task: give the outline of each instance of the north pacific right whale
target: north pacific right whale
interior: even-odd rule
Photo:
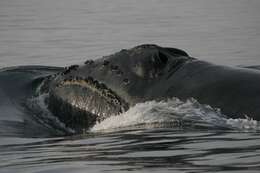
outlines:
[[[83,65],[74,65],[54,75],[46,77],[40,85],[40,89],[42,93],[48,93],[47,103],[49,110],[68,126],[79,131],[92,127],[95,123],[103,120],[112,115],[117,115],[127,110],[138,103],[154,100],[165,100],[174,97],[184,100],[194,98],[202,104],[207,104],[214,108],[219,108],[221,112],[231,118],[244,118],[247,116],[255,120],[260,120],[260,71],[246,68],[222,66],[199,60],[190,56],[184,51],[176,48],[162,47],[155,45],[147,44],[134,47],[128,50],[124,49],[114,54],[94,60],[87,60]]]

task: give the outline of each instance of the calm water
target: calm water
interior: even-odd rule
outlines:
[[[36,65],[63,66],[81,62],[87,59],[94,59],[117,51],[123,48],[129,48],[142,43],[155,43],[160,45],[180,48],[185,50],[192,56],[219,64],[232,65],[260,65],[260,21],[260,0],[132,0],[17,0],[0,0],[0,68],[19,65]],[[203,112],[211,117],[207,127],[199,127],[195,124],[169,126],[146,125],[136,126],[140,121],[144,124],[148,124],[157,117],[163,117],[165,112],[172,110],[167,108],[175,104],[168,103],[163,105],[156,103],[139,106],[118,119],[111,119],[96,126],[90,133],[83,135],[74,135],[67,137],[53,137],[62,136],[61,133],[32,117],[33,113],[24,110],[23,106],[19,104],[22,97],[29,93],[26,88],[20,88],[18,84],[31,80],[31,74],[22,75],[17,73],[12,75],[0,72],[0,172],[36,172],[40,173],[73,172],[122,172],[126,171],[141,172],[260,172],[260,145],[259,122],[246,120],[230,120],[213,117],[218,114],[212,110],[206,110],[200,104],[197,108],[195,102],[183,103],[186,111],[196,114],[200,110],[197,116],[205,121]],[[153,107],[159,107],[161,111],[151,112]],[[184,111],[179,108],[176,114]],[[59,125],[59,131],[65,130]],[[113,129],[119,127],[123,129]]]
[[[217,172],[221,171],[230,172],[259,172],[260,166],[259,160],[260,156],[259,134],[252,133],[226,132],[217,131],[213,132],[201,131],[194,132],[182,130],[166,129],[158,129],[154,130],[143,130],[125,131],[103,134],[97,134],[64,138],[42,139],[18,139],[18,143],[15,137],[12,144],[6,144],[1,146],[1,170],[4,172],[54,172],[119,172],[130,171],[137,172],[149,172],[153,171],[164,172]],[[4,143],[6,140],[10,143],[9,139],[3,139]]]

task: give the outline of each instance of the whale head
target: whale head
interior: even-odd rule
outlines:
[[[68,68],[63,72],[55,77],[50,83],[49,96],[49,109],[61,120],[68,126],[80,131],[87,129],[92,126],[97,122],[102,120],[112,115],[117,115],[125,111],[137,103],[155,99],[162,99],[166,97],[164,92],[170,84],[168,79],[188,61],[193,60],[187,53],[182,50],[174,48],[161,47],[156,45],[149,45],[147,44],[134,47],[128,50],[124,49],[114,54],[95,60],[88,60],[82,65],[75,65]]]

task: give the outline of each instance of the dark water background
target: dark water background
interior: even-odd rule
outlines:
[[[117,51],[123,48],[129,48],[142,43],[154,43],[165,46],[177,47],[185,50],[192,56],[219,64],[230,65],[260,65],[260,54],[259,50],[260,40],[260,1],[255,0],[130,0],[29,0],[0,0],[0,68],[19,65],[37,65],[62,66],[82,62],[87,59],[94,59]],[[183,126],[154,128],[156,126],[135,127],[111,130],[119,124],[115,119],[104,123],[96,129],[106,128],[105,131],[92,131],[88,134],[65,137],[53,137],[54,132],[56,136],[61,133],[41,122],[33,116],[34,112],[25,111],[22,102],[24,97],[32,95],[29,91],[29,83],[35,75],[39,76],[54,72],[56,69],[43,69],[42,72],[31,71],[25,73],[21,70],[10,73],[0,72],[0,172],[44,172],[48,173],[65,172],[122,172],[126,171],[141,172],[260,172],[260,145],[259,122],[243,120],[228,120],[220,127],[213,123],[214,128],[181,127]],[[144,111],[154,105],[143,105],[142,109],[134,108],[136,114],[125,114],[128,124],[121,123],[121,127],[131,125],[140,120],[145,123],[150,121],[156,113],[152,112],[151,115]],[[188,110],[204,110],[195,108],[193,104],[188,104]],[[168,111],[167,106],[162,108],[163,112]],[[59,131],[65,130],[59,125]]]

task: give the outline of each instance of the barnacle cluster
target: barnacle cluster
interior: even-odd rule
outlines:
[[[65,67],[65,71],[62,72],[62,75],[65,75],[69,73],[73,70],[77,70],[79,67],[79,65],[72,65],[68,67]]]

